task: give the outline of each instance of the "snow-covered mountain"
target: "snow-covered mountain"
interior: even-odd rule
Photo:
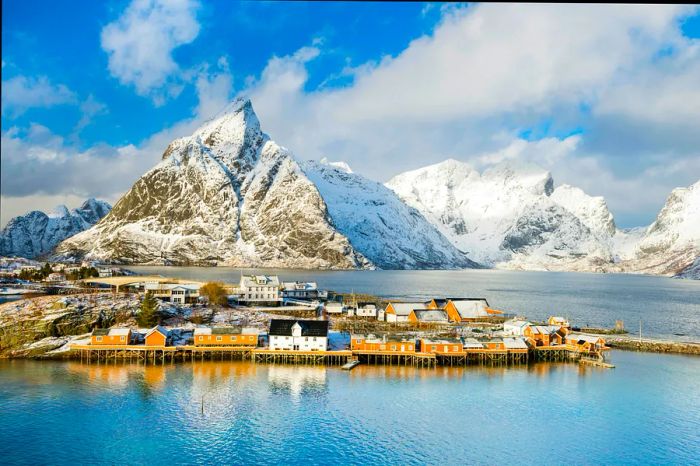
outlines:
[[[110,212],[111,206],[105,201],[96,200],[91,198],[87,200],[78,208],[71,211],[64,205],[58,206],[55,211],[48,214],[40,211],[33,211],[22,216],[14,217],[0,233],[0,256],[15,256],[29,258],[36,258],[49,252],[62,241],[91,227]]]
[[[392,191],[352,173],[345,164],[299,164],[288,150],[278,145],[262,132],[249,100],[237,100],[190,136],[173,141],[165,151],[161,162],[141,177],[116,204],[110,214],[92,228],[62,243],[56,250],[56,257],[85,257],[121,263],[225,264],[234,266],[324,268],[456,268],[474,265],[415,210],[406,206]]]
[[[630,259],[622,263],[623,269],[637,271],[645,273],[672,274],[688,278],[700,278],[700,180],[687,188],[677,188],[672,191],[654,222],[645,230],[636,244]]]
[[[699,207],[697,183],[688,189],[676,189],[654,223],[647,229],[619,230],[603,198],[590,196],[578,188],[567,185],[555,187],[550,173],[537,167],[509,162],[495,166],[480,173],[464,163],[454,160],[448,161],[400,174],[385,184],[411,206],[416,208],[461,250],[470,251],[470,257],[486,265],[507,268],[537,270],[622,271],[675,274],[692,264],[699,254],[698,239],[700,235],[697,212]]]

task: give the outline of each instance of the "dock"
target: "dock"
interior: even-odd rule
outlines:
[[[349,371],[353,369],[358,365],[360,364],[359,360],[353,360],[345,364],[340,368],[347,371]]]
[[[445,352],[346,350],[313,351],[281,350],[250,346],[198,346],[192,345],[172,346],[120,345],[86,345],[71,345],[72,351],[69,356],[84,362],[125,361],[156,364],[179,361],[186,362],[205,361],[250,361],[255,363],[284,364],[337,365],[348,371],[360,364],[410,366],[425,368],[444,367],[454,367],[474,365],[500,366],[525,365],[531,362],[577,362],[593,366],[610,368],[615,366],[604,361],[602,357],[578,351],[575,347],[567,345],[547,346],[524,349],[465,349],[461,351]]]

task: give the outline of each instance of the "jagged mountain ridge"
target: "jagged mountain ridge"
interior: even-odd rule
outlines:
[[[336,207],[345,201],[341,195],[328,200],[307,173],[318,173],[309,165],[304,170],[288,150],[278,145],[262,132],[250,101],[243,99],[235,102],[188,137],[173,141],[165,151],[161,162],[142,176],[115,205],[111,213],[92,228],[62,243],[56,250],[56,258],[85,257],[119,263],[225,264],[233,266],[323,268],[454,268],[474,265],[448,242],[421,216],[400,201],[392,191],[384,190],[377,202],[392,206],[384,215],[415,219],[415,240],[409,247],[400,239],[401,232],[383,229],[383,235],[372,238],[377,248],[371,248],[362,235],[373,235],[357,225],[375,225],[381,209],[358,211],[348,218],[332,217]],[[360,179],[369,187],[372,183],[356,175]]]
[[[30,259],[39,257],[50,252],[62,241],[93,226],[110,211],[111,207],[107,202],[90,198],[79,207],[71,211],[64,205],[57,206],[55,211],[48,214],[40,211],[32,211],[24,215],[12,218],[0,233],[0,255],[24,257]]]
[[[603,198],[590,196],[578,188],[567,185],[555,187],[550,173],[538,167],[513,163],[502,163],[480,173],[465,163],[454,160],[447,161],[398,175],[385,184],[406,202],[420,211],[458,248],[471,251],[470,257],[490,266],[531,270],[562,270],[636,272],[674,275],[680,273],[698,257],[700,230],[696,220],[700,202],[697,198],[698,184],[674,191],[654,224],[645,229],[619,230]]]

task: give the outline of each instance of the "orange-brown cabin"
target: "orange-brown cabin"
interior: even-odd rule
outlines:
[[[94,329],[91,336],[91,345],[130,345],[132,334],[130,328],[112,328],[110,329]]]
[[[498,338],[494,338],[489,340],[480,342],[482,343],[484,348],[490,350],[505,350],[506,348],[505,344],[503,340],[503,339]]]
[[[162,326],[156,326],[147,332],[145,338],[145,346],[165,346],[169,343],[170,337],[170,332]]]
[[[464,348],[461,340],[453,339],[448,340],[444,339],[440,340],[429,340],[424,338],[420,340],[420,353],[462,353]]]
[[[567,344],[576,347],[578,351],[591,352],[604,351],[610,349],[606,345],[605,340],[600,336],[577,334],[570,334],[566,336],[565,340]]]
[[[529,325],[523,329],[523,336],[527,338],[533,346],[544,346],[561,345],[563,342],[563,332],[559,326],[547,326]]]
[[[361,335],[351,335],[351,351],[391,352],[398,353],[415,352],[415,341],[403,339],[401,340],[395,337],[393,338],[389,336]]]
[[[238,326],[233,327],[199,327],[194,329],[194,346],[247,346],[256,347],[258,342],[258,333],[256,329]]]

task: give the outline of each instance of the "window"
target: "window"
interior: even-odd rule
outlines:
[[[231,336],[231,340],[234,341],[236,341],[237,337],[235,336]]]
[[[254,341],[254,337],[255,338],[252,334],[250,337],[249,335],[249,340],[252,341]]]
[[[96,341],[101,342],[103,341],[103,337],[101,336],[97,336],[96,339]]]
[[[216,339],[216,341],[222,341],[222,336],[217,336]]]
[[[120,336],[120,341],[125,341],[125,336]]]
[[[392,345],[391,348],[392,351],[395,351],[397,349],[396,345]]]
[[[436,345],[432,345],[432,350],[435,351],[436,349]]]
[[[203,340],[203,336],[200,335],[198,339],[200,340],[198,341],[202,341]]]

